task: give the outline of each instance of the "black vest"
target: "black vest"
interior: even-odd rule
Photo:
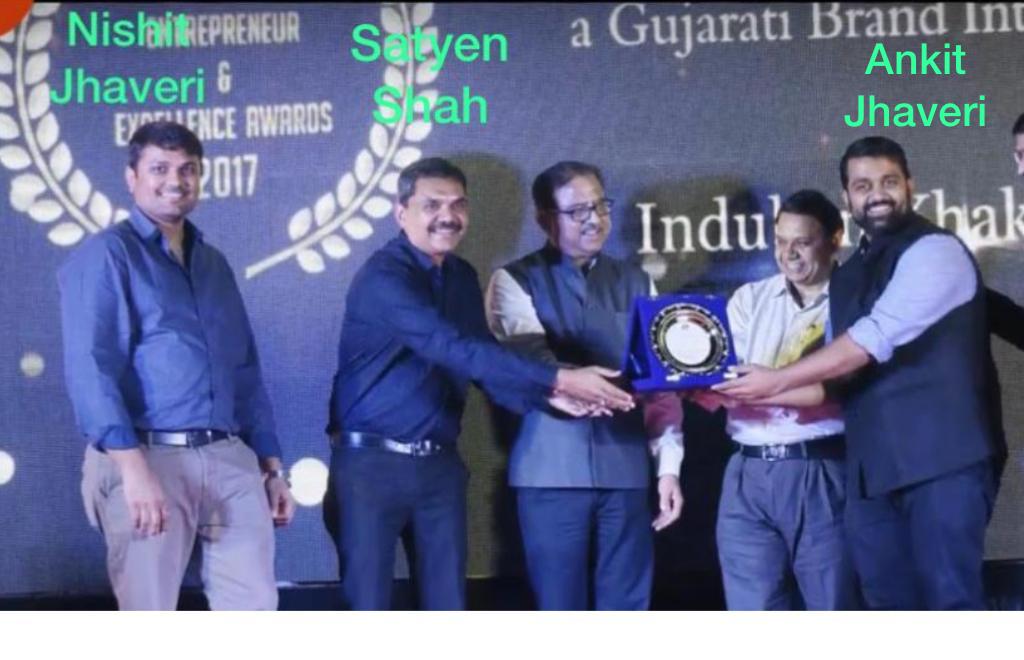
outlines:
[[[508,265],[504,268],[530,296],[546,335],[547,344],[559,362],[580,366],[593,365],[620,368],[626,344],[628,325],[634,297],[649,295],[649,279],[640,267],[600,254],[586,275],[549,245]],[[648,488],[649,462],[646,436],[641,408],[628,413],[618,413],[612,417],[576,419],[535,409],[524,417],[510,457],[509,480],[512,486],[525,487]]]
[[[991,353],[983,280],[970,251],[963,245],[971,259],[978,280],[973,298],[948,313],[914,340],[895,349],[891,359],[882,364],[873,362],[858,372],[842,389],[848,444],[848,461],[853,481],[868,498],[942,475],[1006,452],[1002,432],[999,388]],[[892,277],[901,255],[920,238],[935,233],[954,235],[915,214],[910,222],[894,234],[877,236],[833,272],[830,285],[830,310],[833,333],[837,338],[861,317],[868,315]]]

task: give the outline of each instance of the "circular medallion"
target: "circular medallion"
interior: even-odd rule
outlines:
[[[692,303],[675,303],[665,307],[655,317],[650,328],[650,341],[658,358],[666,368],[682,375],[707,375],[719,369],[728,356],[728,343],[725,328],[716,316],[706,308]]]

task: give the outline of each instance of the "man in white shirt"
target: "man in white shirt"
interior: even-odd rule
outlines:
[[[845,199],[855,222],[865,231],[859,247],[831,276],[830,322],[836,339],[822,350],[779,369],[750,364],[736,368],[742,377],[714,388],[741,399],[759,399],[842,377],[842,399],[848,442],[849,496],[845,515],[851,554],[867,606],[879,609],[984,609],[985,601],[982,574],[985,528],[991,513],[1006,448],[1001,424],[1000,395],[990,348],[987,294],[975,259],[960,239],[912,211],[913,184],[903,147],[888,138],[873,135],[850,144],[839,164]]]
[[[845,501],[844,424],[839,404],[827,401],[808,407],[744,404],[710,391],[698,391],[692,396],[705,407],[728,406],[727,430],[739,447],[726,468],[718,515],[717,538],[728,609],[765,610],[805,608],[818,610],[849,609],[856,606],[855,587],[843,536],[843,510]],[[844,228],[839,210],[820,191],[800,190],[784,201],[775,223],[775,258],[781,273],[739,287],[730,300],[726,309],[739,362],[779,368],[824,345],[829,303],[829,279]]]

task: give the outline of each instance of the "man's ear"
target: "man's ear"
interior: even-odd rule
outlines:
[[[550,243],[556,247],[558,246],[557,217],[553,211],[546,209],[536,209],[537,222],[548,239]]]
[[[137,182],[137,175],[134,169],[130,166],[126,166],[124,174],[125,178],[125,182],[128,189],[130,193],[134,194],[134,189]]]
[[[404,227],[404,219],[407,207],[400,202],[401,201],[396,200],[394,207],[394,218],[399,227]]]

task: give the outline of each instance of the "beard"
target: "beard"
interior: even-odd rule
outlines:
[[[869,205],[865,205],[859,213],[853,215],[853,221],[870,237],[894,233],[906,225],[909,220],[910,214],[909,208],[899,209],[894,202],[875,202]],[[870,215],[869,211],[875,207],[889,206],[888,213],[877,215]]]

